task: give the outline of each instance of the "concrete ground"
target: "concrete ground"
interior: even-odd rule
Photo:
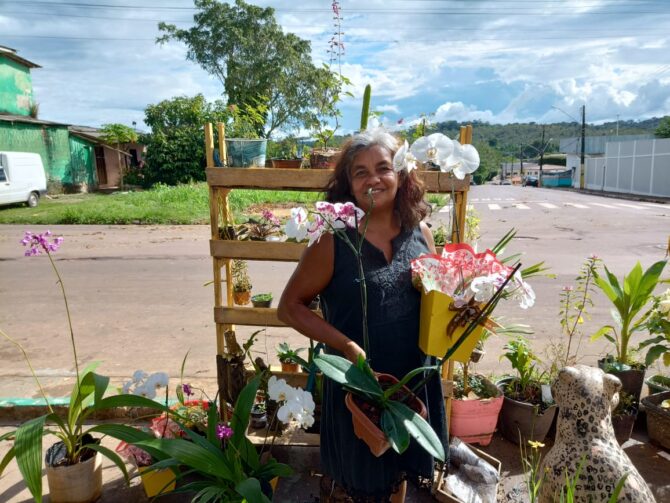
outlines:
[[[215,341],[212,311],[211,263],[208,226],[51,226],[52,231],[66,240],[55,258],[68,292],[80,362],[100,361],[100,372],[111,377],[115,387],[131,376],[134,370],[167,371],[176,386],[182,357],[190,350],[184,380],[213,396],[216,392]],[[533,282],[538,304],[530,310],[499,308],[509,321],[528,323],[536,330],[531,343],[547,364],[546,350],[562,334],[558,323],[559,297],[563,285],[573,284],[583,258],[597,252],[619,276],[639,258],[645,267],[662,258],[668,241],[670,205],[622,203],[591,195],[534,188],[474,186],[469,199],[481,215],[482,246],[490,246],[512,226],[520,230],[511,252],[525,251],[525,264],[545,260],[557,278],[539,278]],[[26,226],[4,225],[0,227],[0,327],[24,345],[49,396],[66,397],[72,387],[74,373],[62,299],[46,257],[25,258],[19,241]],[[12,346],[4,342],[0,344],[0,424],[14,425],[28,409],[7,410],[5,399],[15,402],[40,396],[22,358]],[[625,449],[660,501],[670,501],[670,462],[667,454],[647,444],[641,431]],[[291,465],[309,467],[281,484],[276,501],[311,502],[318,492],[318,477],[309,476],[309,470],[319,470],[316,449],[276,454],[290,457]],[[501,501],[522,501],[522,473],[517,446],[497,437],[485,450],[502,461],[504,478]],[[256,288],[273,293],[277,299],[294,265],[287,263],[253,262],[248,266]],[[587,335],[609,320],[609,308],[603,297],[595,293],[591,320],[584,325],[585,339],[580,351],[583,363],[592,364],[607,351],[604,342],[589,344]],[[298,347],[306,345],[303,337],[291,330],[270,328],[253,350],[254,354],[276,363],[275,346],[283,339]],[[125,489],[117,469],[107,464],[104,471],[106,488],[102,501],[143,501],[141,487]],[[0,481],[0,503],[30,500],[24,488],[14,462]],[[498,358],[506,338],[498,337],[487,341],[487,355],[477,370],[502,375],[510,366]],[[427,501],[429,497],[412,491],[407,501]],[[243,342],[251,332],[251,327],[240,327],[238,337]],[[449,214],[436,212],[432,222],[447,221]],[[0,458],[10,446],[0,443]],[[41,232],[48,227],[32,226],[31,231]]]

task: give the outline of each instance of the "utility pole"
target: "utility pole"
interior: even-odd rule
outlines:
[[[540,152],[539,171],[538,187],[542,187],[543,168],[544,158],[545,145],[544,141],[545,135],[545,130],[546,126],[542,124],[541,148]]]
[[[616,129],[616,135],[618,138],[619,134],[619,118],[620,114],[617,114]]]
[[[585,130],[586,126],[585,117],[585,103],[582,107],[582,117],[581,140],[581,148],[580,171],[580,177],[579,188],[584,190],[585,182]]]
[[[520,178],[523,179],[523,145],[520,145],[519,148],[520,168],[519,175],[520,173]]]

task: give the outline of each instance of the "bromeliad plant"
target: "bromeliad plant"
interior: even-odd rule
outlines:
[[[635,349],[630,348],[631,339],[638,332],[649,330],[649,323],[654,308],[644,310],[653,298],[654,288],[661,282],[660,278],[667,261],[658,261],[643,272],[639,261],[621,282],[604,266],[605,274],[595,272],[595,283],[611,302],[613,306],[611,313],[614,321],[614,325],[606,325],[592,335],[590,339],[595,340],[603,336],[613,345],[616,352],[610,364],[615,370],[625,370],[635,363],[631,352],[636,353],[647,345],[652,344],[651,340],[645,340]]]
[[[27,353],[21,344],[0,329],[0,334],[20,350],[27,364],[48,409],[48,413],[27,421],[14,430],[0,436],[0,440],[13,441],[14,445],[0,461],[0,474],[14,457],[22,476],[35,501],[42,502],[42,437],[51,433],[60,439],[63,455],[54,461],[60,466],[76,465],[97,452],[115,462],[128,482],[128,475],[122,459],[111,450],[99,444],[99,440],[93,439],[92,434],[109,435],[118,438],[142,434],[135,429],[119,425],[105,424],[85,428],[85,424],[96,411],[118,407],[146,407],[159,410],[163,408],[159,403],[139,395],[123,395],[104,397],[109,387],[109,378],[94,372],[98,364],[93,363],[80,370],[74,334],[67,297],[63,282],[52,256],[59,248],[63,241],[62,237],[52,238],[50,230],[38,235],[27,231],[21,243],[28,248],[24,254],[29,257],[46,254],[57,278],[64,302],[68,321],[70,341],[72,348],[76,378],[65,417],[56,412],[50,402],[35,372]]]

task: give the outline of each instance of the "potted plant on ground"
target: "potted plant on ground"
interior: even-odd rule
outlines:
[[[277,217],[268,209],[263,209],[260,217],[250,217],[246,223],[240,225],[237,230],[237,235],[239,240],[245,240],[262,241],[271,240],[268,238],[280,239],[276,236],[280,233],[281,223]]]
[[[518,336],[504,346],[505,353],[501,357],[509,360],[517,375],[497,381],[497,385],[501,388],[504,394],[504,399],[499,422],[501,432],[506,439],[516,443],[521,443],[525,445],[528,440],[539,442],[543,441],[554,419],[557,409],[550,397],[549,386],[545,384],[543,393],[542,375],[538,375],[536,365],[540,361],[531,350],[525,337]]]
[[[252,296],[251,299],[252,305],[257,308],[267,308],[271,307],[273,297],[271,293],[263,293],[257,294]]]
[[[648,348],[646,355],[645,364],[649,367],[659,359],[665,367],[670,367],[670,289],[666,289],[665,293],[653,297],[651,311],[647,323],[647,328],[651,337],[640,345]],[[667,391],[670,391],[670,378],[661,373],[648,377],[645,381],[651,394]]]
[[[622,390],[619,393],[619,400],[617,405],[612,411],[611,419],[615,435],[617,440],[620,445],[624,443],[630,438],[638,413],[638,407],[634,396]]]
[[[15,430],[0,436],[0,440],[13,441],[14,445],[0,461],[0,474],[14,457],[29,491],[37,502],[42,502],[42,440],[45,435],[53,434],[60,439],[46,451],[46,472],[51,502],[89,502],[99,498],[102,488],[102,464],[100,455],[106,456],[117,465],[128,482],[128,476],[124,463],[118,455],[100,444],[93,434],[108,435],[121,438],[129,429],[132,435],[135,429],[120,425],[102,424],[86,428],[85,425],[96,411],[118,407],[146,407],[158,410],[164,409],[159,403],[139,395],[124,395],[104,397],[109,385],[109,378],[95,373],[97,363],[91,364],[80,371],[74,334],[64,284],[52,256],[62,244],[63,238],[52,238],[50,230],[40,234],[26,233],[21,243],[28,247],[25,256],[47,255],[58,281],[65,304],[76,375],[65,418],[55,411],[45,393],[23,346],[0,329],[0,334],[20,350],[44,400],[48,413],[24,422]],[[167,385],[162,376],[148,384],[147,392],[155,392],[155,388]],[[52,425],[45,429],[47,423]]]
[[[298,143],[296,137],[290,136],[277,143],[278,151],[275,157],[272,158],[272,167],[278,169],[298,169],[301,167],[303,159],[298,154]]]
[[[301,365],[306,366],[310,365],[305,360],[299,357],[299,353],[305,350],[305,348],[292,349],[287,342],[281,342],[277,348],[277,356],[281,364],[282,370],[284,372],[288,372],[295,373],[300,372]]]
[[[633,396],[638,404],[644,379],[645,365],[634,360],[633,354],[651,343],[650,337],[635,348],[630,347],[633,336],[637,333],[649,330],[648,323],[654,308],[645,310],[660,279],[661,274],[667,261],[658,261],[643,272],[639,261],[621,282],[605,267],[605,274],[594,273],[595,284],[613,304],[612,314],[615,324],[602,327],[591,338],[595,340],[603,336],[614,346],[615,353],[597,362],[602,369],[618,377],[622,383],[622,389]]]
[[[496,427],[503,402],[503,395],[500,389],[482,375],[470,374],[468,370],[469,364],[462,364],[462,373],[456,376],[454,380],[454,395],[451,404],[451,414],[449,424],[450,436],[455,436],[467,443],[478,443],[484,446],[489,445]]]
[[[651,442],[660,446],[664,449],[670,450],[670,390],[645,397],[642,401],[647,415],[647,430]]]
[[[249,303],[251,295],[252,285],[248,273],[248,269],[246,261],[241,259],[234,259],[232,265],[233,295],[235,304],[240,305],[245,305]]]

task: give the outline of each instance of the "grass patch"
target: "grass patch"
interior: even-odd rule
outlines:
[[[37,208],[31,208],[20,206],[0,207],[0,224],[43,224],[47,225],[64,224],[97,224],[104,225],[137,224],[209,224],[209,197],[207,183],[198,183],[175,186],[158,185],[148,191],[126,192],[118,192],[107,195],[101,194],[88,194],[60,195],[51,199],[43,198]],[[299,205],[310,205],[319,199],[319,193],[292,191],[278,191],[243,189],[236,189],[230,192],[230,206],[237,220],[244,219],[245,213],[250,206],[267,205],[270,209],[274,205],[294,204]]]

